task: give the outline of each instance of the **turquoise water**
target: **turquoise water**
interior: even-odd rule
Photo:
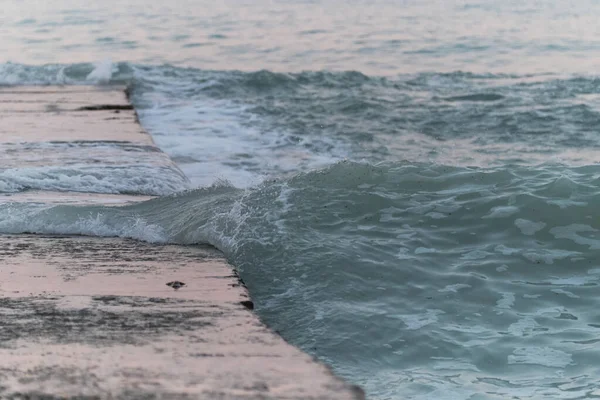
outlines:
[[[600,7],[596,2],[398,1],[322,1],[204,3],[108,2],[92,6],[75,0],[34,7],[9,0],[0,19],[0,84],[71,84],[117,82],[130,84],[142,124],[189,178],[157,177],[153,183],[94,170],[97,192],[163,194],[160,199],[121,208],[8,204],[0,206],[0,232],[47,232],[129,237],[158,243],[210,243],[221,249],[240,272],[251,292],[260,316],[289,341],[331,365],[338,374],[362,386],[373,399],[479,399],[600,398],[599,312],[596,293],[600,280],[600,225],[595,210],[600,195],[598,159],[600,111],[600,81],[595,73],[600,59],[596,30]],[[87,170],[76,169],[31,170],[0,166],[0,192],[34,189],[90,190]]]

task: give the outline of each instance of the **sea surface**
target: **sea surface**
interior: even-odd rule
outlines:
[[[600,119],[600,3],[596,1],[398,0],[163,1],[145,0],[89,2],[81,0],[38,2],[5,0],[0,18],[0,85],[92,84],[121,83],[132,86],[132,99],[145,129],[188,177],[190,181],[161,177],[140,181],[112,176],[110,170],[89,173],[74,165],[64,169],[42,170],[0,164],[0,193],[44,189],[161,195],[158,199],[126,207],[82,207],[39,204],[1,204],[0,232],[37,232],[129,237],[156,243],[211,244],[223,251],[247,283],[260,316],[287,340],[332,366],[336,373],[364,388],[370,399],[600,399]]]

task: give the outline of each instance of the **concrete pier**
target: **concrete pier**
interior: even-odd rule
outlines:
[[[209,246],[155,245],[126,239],[21,234],[0,236],[0,399],[363,399],[362,391],[334,376],[328,368],[292,346],[270,330],[255,316],[249,294],[221,252]],[[168,157],[154,146],[151,138],[140,126],[122,87],[66,87],[12,87],[0,89],[0,161],[0,203],[104,204],[116,207],[166,194],[186,186],[188,180]],[[73,180],[49,179],[40,181],[35,174],[67,167]],[[102,183],[98,171],[113,171],[119,181]],[[186,283],[178,291],[166,285],[172,280]],[[136,196],[126,190],[138,186],[147,196]]]

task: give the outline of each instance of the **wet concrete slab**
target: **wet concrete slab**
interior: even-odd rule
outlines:
[[[246,289],[221,252],[209,246],[156,245],[127,239],[19,234],[0,236],[0,399],[334,399],[364,399],[363,391],[334,376],[327,367],[295,348],[267,328],[252,311],[254,305]],[[121,206],[147,200],[185,186],[186,178],[168,156],[161,152],[141,127],[122,87],[67,86],[63,87],[0,87],[0,190],[0,203],[30,203]],[[175,291],[171,282],[186,283]]]
[[[218,251],[211,247],[155,245],[129,240],[105,238],[20,235],[0,237],[0,398],[30,398],[43,395],[56,398],[159,399],[359,399],[362,395],[359,390],[334,377],[325,366],[318,364],[265,327],[249,309],[251,302],[246,289]],[[172,281],[183,281],[186,285],[176,290],[166,285]]]
[[[46,112],[42,113],[14,113],[0,114],[0,136],[4,141],[13,143],[26,142],[89,140],[100,137],[105,141],[119,141],[147,145],[153,143],[152,139],[136,124],[136,117],[134,111],[123,111],[119,112],[99,110],[95,111],[70,112],[66,119],[65,113]]]
[[[137,122],[137,116],[127,98],[125,88],[121,86],[89,86],[69,87],[47,86],[43,87],[10,87],[0,88],[0,142],[5,143],[76,141],[117,141],[145,145],[153,144],[151,136],[147,134]]]
[[[94,86],[83,86],[25,86],[0,88],[0,113],[29,112],[58,112],[93,107],[100,105],[120,106],[132,109],[126,94],[125,87],[120,85]]]
[[[90,205],[119,206],[132,204],[152,199],[156,196],[129,195],[98,193],[66,192],[31,190],[27,191],[12,193],[0,193],[0,204],[13,203],[34,203],[70,205]]]

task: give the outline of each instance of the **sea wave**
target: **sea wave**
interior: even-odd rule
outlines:
[[[0,203],[0,232],[118,236],[158,243],[210,244],[222,250],[247,283],[262,318],[294,344],[330,363],[339,372],[381,398],[432,396],[444,392],[463,398],[482,393],[506,396],[569,397],[572,385],[600,391],[597,381],[587,368],[600,362],[600,354],[592,348],[598,330],[596,288],[600,282],[598,224],[594,208],[599,199],[600,166],[596,162],[600,83],[596,77],[563,77],[551,75],[425,74],[384,78],[353,72],[309,72],[293,74],[204,70],[116,63],[110,67],[111,82],[128,84],[142,124],[193,181],[137,170],[126,176],[119,168],[91,171],[74,165],[64,169],[39,170],[5,166],[0,172],[0,190],[10,192],[37,189],[162,195],[144,203],[119,207]],[[107,64],[53,65],[38,67],[4,63],[0,68],[1,84],[87,84],[107,75]]]
[[[0,231],[117,236],[161,243],[195,244],[208,243],[221,249],[238,270],[251,291],[261,317],[287,339],[332,364],[337,371],[385,398],[401,392],[417,397],[436,390],[455,390],[459,382],[463,398],[488,389],[505,396],[515,391],[542,394],[538,379],[548,379],[545,371],[529,369],[532,364],[552,369],[562,382],[576,382],[598,390],[595,378],[585,375],[586,366],[600,362],[600,353],[583,345],[597,336],[595,288],[600,284],[597,261],[600,249],[595,207],[600,199],[600,166],[568,167],[561,165],[541,165],[537,167],[507,166],[482,169],[407,162],[371,164],[346,161],[291,177],[267,180],[253,188],[239,189],[224,182],[123,207],[75,206],[16,203],[0,205]],[[414,386],[411,382],[426,375],[429,389]],[[537,379],[521,380],[518,373],[526,371]],[[458,374],[458,381],[447,380],[447,371]],[[555,389],[554,396],[566,396],[562,389]],[[399,379],[389,386],[391,372]]]

